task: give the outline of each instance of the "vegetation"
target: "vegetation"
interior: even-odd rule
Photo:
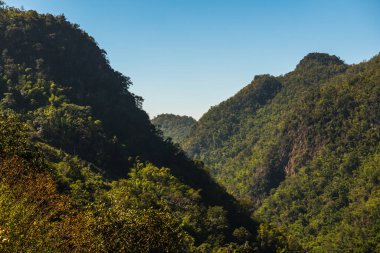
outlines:
[[[151,120],[152,124],[155,125],[158,129],[162,131],[163,137],[172,139],[171,140],[175,143],[179,144],[185,140],[189,135],[191,130],[194,126],[196,124],[196,120],[191,117],[185,116],[180,116],[172,114],[162,114],[157,116]]]
[[[275,77],[265,75],[256,77],[254,81],[230,99],[213,108],[201,118],[189,138],[185,141],[183,146],[191,157],[202,160],[209,169],[211,175],[231,193],[251,209],[255,218],[263,222],[259,230],[259,237],[264,248],[279,251],[298,250],[314,252],[374,252],[380,250],[379,203],[379,180],[380,164],[378,160],[380,135],[379,121],[380,117],[380,56],[378,55],[369,61],[356,65],[346,65],[337,57],[324,54],[313,53],[305,57],[297,66],[295,70],[283,76]]]
[[[130,92],[131,80],[110,67],[106,54],[87,33],[67,21],[64,16],[42,15],[34,11],[24,11],[7,7],[0,2],[0,252],[316,252],[380,252],[380,84],[380,55],[357,65],[347,65],[336,56],[314,53],[307,55],[291,73],[281,76],[260,75],[234,96],[211,109],[197,122],[190,118],[164,114],[153,120],[155,127],[141,107],[142,98]],[[171,140],[181,144],[185,152]]]
[[[182,150],[169,140],[163,140],[160,132],[151,124],[147,115],[141,108],[142,98],[129,92],[130,80],[110,67],[104,51],[99,48],[94,40],[76,25],[69,23],[64,16],[42,15],[34,11],[24,11],[3,6],[0,10],[0,181],[0,252],[197,252],[225,250],[230,248],[245,250],[255,248],[255,232],[256,224],[224,189],[214,182],[204,170],[201,164],[188,159]],[[233,232],[238,228],[240,233]]]

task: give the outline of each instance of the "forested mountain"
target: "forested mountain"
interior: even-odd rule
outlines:
[[[210,178],[200,163],[193,162],[175,145],[169,140],[164,140],[141,108],[142,98],[131,93],[128,89],[132,84],[129,78],[111,68],[104,51],[99,48],[94,39],[76,25],[68,22],[64,16],[42,15],[34,11],[23,11],[3,6],[0,10],[0,91],[0,252],[201,252],[238,250],[245,253],[259,247],[255,239],[256,225],[231,196]]]
[[[197,123],[193,118],[162,114],[151,122],[142,108],[143,99],[128,90],[132,83],[129,78],[111,68],[105,52],[99,48],[94,39],[76,25],[67,21],[64,16],[42,15],[34,11],[25,11],[2,6],[0,12],[0,252],[380,252],[380,55],[358,65],[348,65],[335,56],[318,53],[309,54],[288,74],[276,77],[268,75],[256,76],[254,80],[234,96],[209,110]],[[185,148],[184,153],[170,138]]]
[[[264,222],[260,227],[259,236],[267,241],[267,246],[277,243],[279,248],[296,250],[315,252],[378,252],[380,248],[380,152],[380,54],[370,60],[356,65],[348,65],[335,56],[318,53],[312,53],[303,58],[293,71],[283,76],[275,77],[268,75],[256,76],[253,81],[234,96],[209,110],[198,122],[192,132],[182,145],[190,157],[203,161],[213,177],[231,193],[251,209],[255,218]]]
[[[196,121],[194,118],[186,116],[182,116],[171,114],[160,114],[151,120],[152,124],[156,126],[160,130],[161,130],[165,138],[171,138],[174,143],[180,143],[184,141],[189,135],[192,128],[196,123]]]

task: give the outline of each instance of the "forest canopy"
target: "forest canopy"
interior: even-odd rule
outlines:
[[[211,176],[252,211],[252,216],[262,222],[258,234],[269,246],[276,243],[285,250],[290,250],[289,246],[294,245],[294,250],[301,249],[312,252],[375,252],[380,249],[379,182],[380,163],[377,158],[379,154],[380,130],[380,55],[375,56],[371,60],[355,65],[348,65],[335,56],[318,53],[311,53],[302,59],[293,71],[283,76],[275,77],[267,75],[256,76],[252,83],[245,87],[234,96],[209,110],[199,121],[189,136],[181,145],[190,157],[203,161]]]
[[[91,36],[61,15],[57,16],[22,10],[1,5],[0,12],[0,252],[376,252],[380,250],[380,128],[380,54],[361,64],[349,65],[336,56],[323,53],[311,53],[304,57],[292,72],[276,77],[268,74],[256,76],[253,81],[229,99],[212,108],[197,121],[189,117],[163,114],[150,121],[148,115],[142,108],[143,98],[130,92],[131,79],[111,67],[106,54]]]
[[[1,176],[0,211],[0,252],[201,252],[231,248],[238,250],[250,250],[257,246],[255,235],[256,224],[234,199],[224,189],[214,182],[200,164],[188,159],[183,151],[169,140],[164,140],[160,132],[152,125],[146,112],[141,109],[142,98],[130,92],[131,79],[111,68],[104,50],[100,49],[94,39],[76,25],[68,22],[63,15],[56,16],[7,7],[0,9],[0,170]],[[233,232],[237,229],[246,232],[243,237]]]

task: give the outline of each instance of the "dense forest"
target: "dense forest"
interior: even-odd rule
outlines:
[[[0,13],[0,252],[255,252],[380,252],[380,55],[356,65],[348,65],[336,56],[319,53],[310,53],[289,73],[281,76],[261,75],[231,98],[212,108],[197,121],[190,117],[162,114],[151,120],[142,108],[143,98],[130,92],[131,79],[111,67],[105,51],[99,48],[94,38],[64,17],[16,9],[1,4]]]
[[[266,75],[256,76],[252,82],[231,98],[212,108],[199,120],[189,137],[181,144],[191,158],[201,160],[215,179],[252,212],[252,217],[261,222],[259,236],[268,239],[267,246],[277,242],[279,248],[317,252],[380,252],[380,246],[380,110],[380,54],[370,60],[356,65],[348,65],[335,56],[318,53],[311,53],[301,60],[293,72],[277,77]]]
[[[34,11],[26,11],[3,6],[0,10],[0,186],[0,252],[239,252],[261,251],[257,237],[257,224],[236,200],[210,178],[201,163],[190,160],[180,148],[164,137],[151,123],[147,114],[141,109],[142,98],[130,92],[131,80],[110,67],[105,51],[100,49],[94,39],[76,25],[67,21],[64,16],[42,15]]]
[[[196,121],[194,118],[186,116],[182,116],[171,114],[160,114],[151,120],[152,124],[156,126],[156,128],[162,131],[162,135],[166,138],[170,138],[175,143],[182,143],[189,135],[192,129],[196,125]]]

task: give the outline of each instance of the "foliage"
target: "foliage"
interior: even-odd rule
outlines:
[[[380,164],[376,159],[379,148],[380,88],[380,55],[367,62],[351,66],[345,65],[338,57],[314,53],[308,55],[299,63],[294,71],[274,79],[281,84],[274,87],[268,76],[259,77],[233,97],[213,108],[200,119],[194,131],[183,145],[190,156],[202,160],[216,179],[231,193],[238,198],[254,211],[254,216],[263,222],[258,232],[261,248],[279,252],[293,250],[305,250],[313,252],[370,252],[378,250],[380,242],[377,236],[380,231],[378,226],[379,218],[374,214],[378,211],[377,194],[378,182],[375,178]],[[366,180],[366,185],[363,189],[361,178],[366,167],[375,177]],[[257,90],[261,83],[273,92],[269,97]],[[367,221],[367,216],[371,217],[371,222]]]
[[[191,239],[181,229],[175,218],[170,215],[170,213],[150,209],[144,210],[110,208],[112,209],[99,207],[96,213],[96,222],[95,233],[100,233],[102,251],[107,252],[189,252],[191,243]]]
[[[112,69],[103,50],[99,48],[94,39],[76,25],[68,22],[64,16],[42,15],[34,11],[24,11],[5,6],[0,12],[0,161],[2,171],[0,201],[0,238],[2,242],[0,251],[17,252],[192,252],[203,243],[215,249],[233,243],[237,248],[241,244],[252,244],[253,239],[236,244],[232,233],[235,228],[243,226],[253,233],[256,225],[233,198],[224,189],[214,182],[200,164],[188,159],[182,150],[169,140],[164,140],[142,109],[142,99],[129,91],[131,79]],[[206,213],[218,205],[226,225],[209,229]]]
[[[159,167],[171,167],[171,173],[183,183],[195,189],[203,189],[200,194],[206,205],[222,205],[238,223],[242,214],[237,212],[239,208],[233,198],[214,182],[201,166],[188,159],[181,149],[167,140],[163,140],[156,129],[150,122],[148,116],[141,108],[142,99],[127,90],[132,83],[131,79],[112,69],[106,57],[106,53],[98,47],[94,39],[76,25],[67,21],[64,16],[43,15],[33,11],[23,11],[9,7],[0,14],[0,100],[0,108],[11,109],[20,116],[21,120],[31,128],[31,136],[37,141],[63,151],[72,156],[76,156],[102,170],[105,176],[110,179],[126,178],[137,157],[140,161],[153,163]],[[247,221],[250,216],[244,215]]]
[[[162,131],[163,137],[172,139],[173,142],[180,144],[189,136],[191,129],[196,125],[196,120],[191,117],[185,116],[180,116],[172,114],[160,114],[151,120],[152,124],[156,126],[160,130]]]
[[[31,173],[32,169],[28,167],[18,158],[4,160],[1,164],[1,173],[0,214],[0,226],[4,233],[0,246],[1,252],[50,252],[54,251],[63,252],[91,252],[92,245],[95,243],[95,238],[88,234],[86,214],[78,211],[72,206],[68,198],[58,193],[55,187],[55,183],[49,175],[45,173]]]
[[[333,252],[374,252],[380,250],[379,199],[380,85],[380,55],[358,65],[348,66],[336,56],[314,53],[307,55],[291,73],[281,76],[260,75],[230,99],[211,109],[196,123],[190,119],[166,115],[163,122],[170,122],[166,129],[186,150],[187,154],[160,133],[142,109],[142,99],[128,91],[132,80],[111,68],[105,53],[87,33],[67,21],[64,16],[42,15],[34,11],[24,11],[2,6],[0,15],[0,252],[284,252],[288,251]],[[255,221],[248,216],[243,208],[223,187],[250,209]],[[258,228],[257,220],[263,223]],[[218,185],[212,177],[224,186]]]
[[[1,130],[0,137],[1,154],[0,165],[0,222],[1,232],[0,251],[5,252],[49,252],[54,251],[65,252],[69,251],[78,252],[91,252],[91,245],[95,242],[95,238],[88,236],[87,223],[87,214],[74,209],[69,197],[63,195],[58,192],[52,175],[40,153],[26,138],[26,128],[12,116],[6,117],[2,116],[0,123]]]

